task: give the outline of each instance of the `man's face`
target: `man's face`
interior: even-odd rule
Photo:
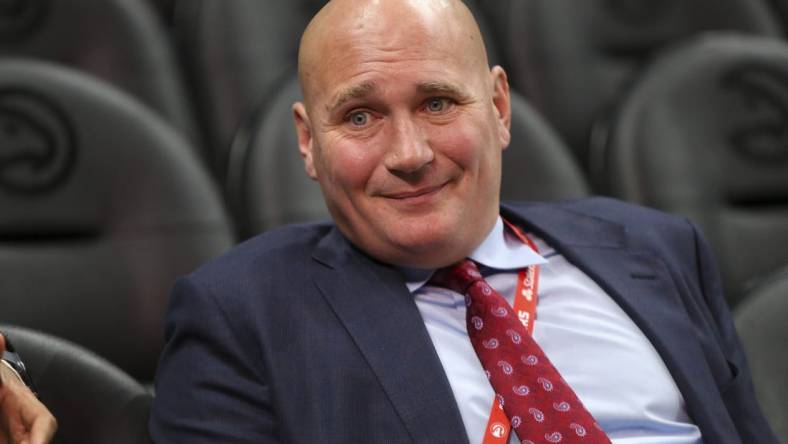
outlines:
[[[395,25],[383,23],[339,32],[332,42],[321,46],[321,59],[308,75],[307,106],[294,105],[301,149],[308,174],[319,181],[328,207],[340,230],[357,246],[379,260],[398,265],[424,268],[443,266],[465,257],[483,240],[498,215],[501,153],[508,143],[509,104],[505,73],[499,68],[489,70],[468,54],[463,31],[434,33],[422,23],[410,24],[399,22]]]

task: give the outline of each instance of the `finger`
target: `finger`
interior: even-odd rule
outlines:
[[[0,355],[4,354],[5,348],[5,341],[4,337],[1,332],[0,335]],[[3,385],[4,379],[2,372],[0,372],[0,387],[4,386]],[[4,442],[0,440],[0,444],[4,444]],[[0,364],[1,367],[3,365],[1,364]],[[1,440],[3,438],[1,437],[0,437]]]
[[[45,444],[50,442],[57,428],[57,423],[55,419],[52,415],[40,401],[32,395],[32,391],[25,394],[24,405],[21,412],[21,419],[26,429],[29,430],[29,439],[28,444]]]
[[[50,442],[54,435],[57,428],[57,424],[55,418],[50,414],[46,413],[41,415],[36,419],[31,428],[29,444],[46,444]]]

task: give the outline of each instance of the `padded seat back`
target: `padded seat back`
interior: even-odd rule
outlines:
[[[151,381],[163,340],[163,315],[174,278],[232,246],[233,236],[216,188],[185,140],[151,111],[128,96],[88,76],[51,64],[26,60],[2,59],[0,63],[0,252],[0,321],[35,328],[79,343],[107,358],[135,377]]]
[[[243,235],[249,236],[281,224],[330,218],[318,184],[306,176],[299,150],[291,108],[294,102],[302,99],[297,80],[294,76],[271,102],[265,113],[245,132],[241,132],[234,146],[228,185],[229,194],[234,198],[232,206]],[[544,121],[528,105],[522,98],[512,93],[512,143],[503,153],[502,198],[506,200],[554,200],[587,196],[589,187],[567,148]]]
[[[751,367],[756,394],[766,416],[781,442],[788,442],[788,386],[785,379],[788,374],[788,357],[785,352],[785,348],[788,343],[788,281],[788,266],[780,271],[772,275],[749,293],[746,300],[734,310],[734,318],[738,332],[746,352]]]
[[[65,340],[33,330],[15,326],[3,325],[0,329],[6,334],[30,370],[40,399],[58,420],[58,430],[52,444],[142,444],[151,442],[147,430],[148,417],[153,396],[142,385],[113,365],[84,348]]]
[[[189,137],[195,136],[193,117],[187,109],[182,80],[176,65],[171,45],[156,14],[147,0],[12,0],[2,2],[0,9],[0,57],[20,57],[46,60],[83,71],[114,85],[137,98],[160,114],[170,123]]]
[[[742,298],[748,287],[788,262],[788,45],[781,41],[737,35],[710,35],[680,47],[656,61],[642,76],[613,118],[608,143],[600,148],[599,157],[606,159],[603,177],[608,178],[607,191],[620,198],[688,216],[699,224],[709,239],[720,263],[729,302],[734,305]]]
[[[771,5],[773,10],[776,14],[782,26],[783,32],[784,34],[788,34],[788,0],[767,0]]]
[[[513,87],[523,93],[557,130],[576,154],[584,169],[588,163],[587,152],[593,126],[616,101],[642,66],[655,52],[698,33],[709,30],[727,30],[773,36],[779,36],[779,27],[763,0],[481,0],[481,4],[498,34],[498,39]]]
[[[531,200],[540,201],[549,201],[578,198],[590,195],[590,187],[583,172],[569,149],[543,117],[518,93],[511,91],[511,144],[503,153],[502,168],[501,199],[505,201]]]

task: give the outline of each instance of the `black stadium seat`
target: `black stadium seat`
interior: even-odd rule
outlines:
[[[228,185],[229,195],[233,198],[232,206],[243,235],[248,236],[281,224],[328,218],[328,213],[316,182],[311,181],[305,173],[298,146],[291,109],[291,104],[302,98],[297,81],[294,76],[247,131],[240,132],[233,149]],[[570,153],[548,125],[535,113],[521,97],[512,94],[512,143],[504,153],[502,188],[502,197],[507,200],[552,200],[581,197],[589,194],[589,187]]]
[[[171,26],[173,21],[174,15],[174,11],[176,0],[149,0],[153,7],[157,11],[163,22],[167,27]]]
[[[147,108],[125,94],[79,72],[48,63],[6,58],[0,60],[0,265],[0,321],[42,330],[86,346],[141,380],[151,380],[163,341],[163,315],[174,279],[231,246],[234,239],[217,191],[191,148],[180,135]]]
[[[736,326],[748,357],[758,398],[763,410],[781,441],[788,442],[788,384],[786,384],[788,375],[788,355],[784,352],[788,341],[788,266],[772,275],[749,293],[747,299],[733,312]]]
[[[187,136],[196,140],[193,117],[187,106],[182,80],[176,65],[171,45],[148,1],[137,0],[9,0],[0,2],[0,57],[18,57],[43,59],[85,72],[112,84],[137,98],[156,111]]]
[[[590,187],[576,160],[570,150],[546,121],[521,95],[512,90],[511,97],[512,120],[511,125],[511,144],[503,154],[501,194],[502,200],[557,200],[584,197],[590,195]]]
[[[29,368],[40,399],[58,420],[58,429],[53,444],[143,444],[151,442],[147,432],[147,423],[153,395],[135,380],[110,363],[78,345],[44,333],[16,326],[2,325],[0,331],[4,332]]]
[[[227,187],[231,208],[242,237],[248,237],[273,227],[287,223],[328,219],[329,215],[317,183],[309,179],[305,172],[299,149],[291,107],[294,102],[302,99],[297,79],[293,75],[290,81],[270,100],[265,108],[237,136],[232,148]]]
[[[788,0],[768,0],[771,5],[774,12],[780,21],[783,29],[784,35],[788,36]]]
[[[208,148],[208,160],[217,177],[225,178],[230,146],[236,131],[258,104],[295,70],[299,37],[310,17],[323,1],[309,0],[187,0],[175,2],[174,30],[177,46],[182,54],[196,100],[196,107],[200,114],[200,123],[206,133]]]
[[[587,166],[587,149],[593,126],[616,101],[642,66],[655,52],[697,33],[708,30],[729,30],[771,36],[780,36],[779,26],[762,0],[479,0],[496,33],[513,87],[524,94],[538,111],[542,113],[574,151],[585,170]]]
[[[607,143],[594,148],[597,157],[604,160],[603,176],[608,179],[606,191],[623,199],[686,215],[700,224],[713,247],[720,263],[729,302],[734,306],[757,280],[788,263],[788,44],[782,41],[748,36],[717,34],[697,39],[666,54],[647,69],[617,110],[611,121]]]

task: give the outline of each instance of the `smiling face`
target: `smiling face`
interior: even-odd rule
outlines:
[[[293,105],[301,150],[307,173],[319,182],[328,207],[339,229],[358,247],[379,260],[396,265],[429,268],[444,266],[464,258],[481,243],[495,222],[498,212],[502,151],[509,143],[509,100],[506,74],[498,67],[488,70],[482,39],[469,11],[457,0],[334,0],[313,20],[303,38],[299,58],[299,70],[305,102]]]

